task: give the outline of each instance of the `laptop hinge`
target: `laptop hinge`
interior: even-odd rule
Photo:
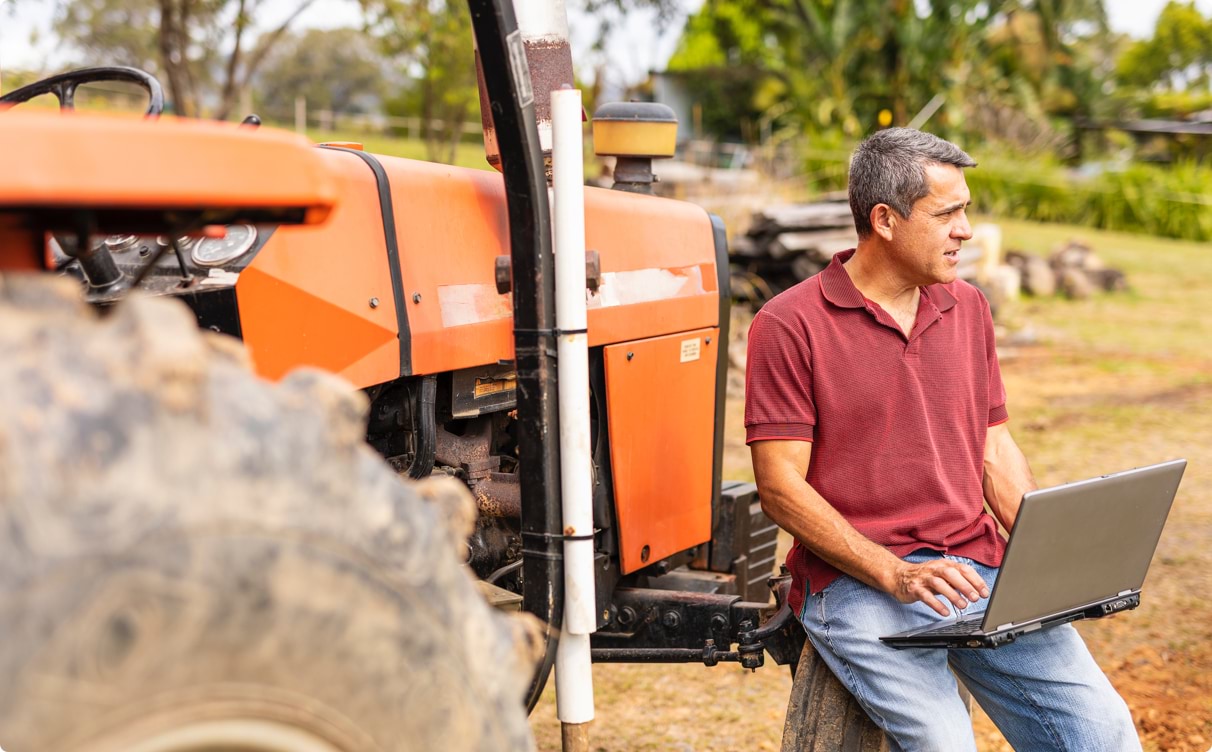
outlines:
[[[1117,597],[1121,597],[1123,596],[1130,595],[1134,592],[1132,589],[1128,589],[1120,592],[1117,595]]]
[[[1010,623],[1006,623],[998,626],[994,631],[1001,631],[1013,627],[1015,623],[1011,622]]]

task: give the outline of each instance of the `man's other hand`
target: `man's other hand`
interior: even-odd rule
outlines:
[[[976,571],[969,565],[946,559],[939,559],[921,563],[902,562],[893,574],[893,587],[889,592],[902,603],[923,602],[945,618],[950,613],[937,596],[941,596],[951,603],[958,609],[962,609],[979,598],[987,598],[989,594],[988,586]]]

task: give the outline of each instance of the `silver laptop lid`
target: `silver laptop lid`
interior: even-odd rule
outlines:
[[[1182,459],[1031,492],[1024,496],[982,625],[986,631],[1011,622],[1017,624],[1068,611],[1142,586],[1187,462]]]

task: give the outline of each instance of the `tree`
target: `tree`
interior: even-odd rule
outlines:
[[[309,107],[339,112],[361,110],[367,101],[379,102],[386,88],[388,65],[372,39],[359,29],[340,28],[331,30],[311,29],[301,33],[288,34],[269,56],[255,82],[260,108],[278,120],[287,120],[292,116],[295,98],[299,95],[305,97]]]
[[[471,24],[466,3],[461,0],[360,0],[367,15],[366,28],[378,41],[382,52],[399,63],[412,83],[402,95],[388,102],[389,114],[420,117],[428,159],[438,161],[453,162],[463,123],[474,116],[478,93],[474,63]]]
[[[1171,0],[1159,14],[1152,38],[1136,42],[1126,50],[1117,67],[1118,78],[1125,84],[1146,89],[1157,89],[1173,91],[1196,87],[1207,88],[1212,70],[1212,19],[1206,19],[1193,3],[1187,4]]]
[[[218,119],[228,118],[246,86],[298,16],[315,0],[290,0],[288,17],[272,28],[260,29],[254,21],[272,0],[58,0],[52,28],[67,45],[81,52],[85,64],[125,64],[139,66],[166,78],[169,98],[177,114],[194,117],[207,113]]]
[[[840,132],[854,138],[877,126],[882,116],[903,126],[940,94],[946,104],[933,123],[943,130],[962,128],[969,115],[981,115],[972,102],[1017,106],[1043,123],[1051,114],[1078,111],[1094,87],[1085,75],[1088,60],[1075,52],[1086,39],[1106,29],[1102,0],[888,0],[879,4],[857,0],[707,0],[688,25],[670,67],[685,71],[701,62],[720,69],[742,65],[754,67],[765,82],[753,89],[753,99],[737,109],[766,109],[779,102],[799,113],[799,120],[818,132]]]

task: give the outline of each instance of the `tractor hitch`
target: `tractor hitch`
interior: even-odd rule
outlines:
[[[791,579],[786,574],[772,578],[768,583],[775,596],[774,604],[744,601],[739,596],[638,588],[620,588],[616,591],[609,623],[593,636],[593,662],[696,663],[713,666],[723,662],[734,662],[752,670],[764,665],[766,652],[779,666],[797,662],[805,638],[802,628],[786,602]],[[726,649],[735,643],[736,650]]]

